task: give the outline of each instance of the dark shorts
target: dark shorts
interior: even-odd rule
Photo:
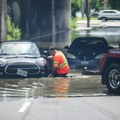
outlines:
[[[54,77],[66,77],[67,73],[65,74],[58,74],[56,71],[53,76]]]

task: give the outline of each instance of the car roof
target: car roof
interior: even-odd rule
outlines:
[[[93,40],[100,41],[98,40],[105,41],[106,43],[106,39],[103,37],[79,37],[75,39],[74,38],[73,42],[77,41],[86,40],[90,41]]]
[[[104,44],[107,48],[108,46],[107,40],[103,37],[79,37],[75,39],[74,39],[70,46],[70,49],[72,47],[76,47],[74,46],[79,45],[80,41],[83,41],[81,43],[84,41],[88,43],[93,41],[94,43],[96,40],[96,43],[99,42],[105,43]]]
[[[36,42],[25,40],[12,40],[10,41],[1,41],[0,43],[13,43],[11,42],[16,43],[34,43]]]
[[[117,10],[102,10],[99,12],[110,11],[115,11],[120,12]]]

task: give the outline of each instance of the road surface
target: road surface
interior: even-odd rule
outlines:
[[[61,98],[42,98],[23,100],[17,100],[4,102],[0,102],[0,120],[43,120],[119,120],[120,118],[120,109],[119,111],[120,106],[119,102],[120,100],[120,96],[104,96],[94,97],[90,96],[92,97],[73,97],[69,98],[65,97]]]

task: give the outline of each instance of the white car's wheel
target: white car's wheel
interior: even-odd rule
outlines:
[[[100,19],[103,21],[107,21],[107,18],[103,17]]]

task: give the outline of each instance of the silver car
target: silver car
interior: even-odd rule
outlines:
[[[100,11],[98,15],[98,19],[105,21],[110,20],[120,20],[120,11],[114,10],[103,10],[101,11]]]

